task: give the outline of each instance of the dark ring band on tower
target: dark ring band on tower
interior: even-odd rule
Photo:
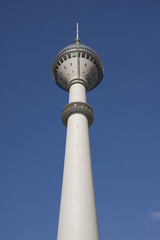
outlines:
[[[90,105],[87,104],[83,102],[72,102],[74,103],[67,104],[64,108],[62,112],[62,121],[65,126],[67,126],[67,121],[70,115],[71,115],[75,113],[80,113],[86,116],[88,120],[88,125],[91,126],[94,120],[93,111]]]
[[[79,83],[85,86],[86,90],[88,85],[86,80],[81,78],[75,78],[71,80],[68,85],[68,90],[71,86],[72,85],[76,83]]]

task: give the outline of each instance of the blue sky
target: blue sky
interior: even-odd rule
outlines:
[[[55,85],[51,76],[51,63],[61,49],[74,42],[76,34],[76,24],[78,20],[81,41],[95,50],[101,58],[104,64],[105,74],[101,83],[98,87],[87,94],[88,103],[92,106],[95,116],[95,121],[90,130],[90,140],[100,239],[121,240],[160,240],[160,234],[160,76],[160,16],[159,12],[160,2],[155,0],[145,1],[140,0],[130,1],[93,1],[58,1],[50,0],[29,1],[19,0],[12,1],[2,0],[0,12],[1,24],[1,54],[0,61],[1,67],[0,92],[0,240],[7,240],[46,240],[56,239],[58,220],[63,168],[66,129],[61,122],[61,112],[68,99],[68,94]]]

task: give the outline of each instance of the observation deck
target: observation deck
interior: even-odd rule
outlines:
[[[104,73],[104,69],[103,64],[101,60],[94,50],[93,50],[89,47],[85,45],[80,43],[79,39],[76,39],[75,43],[68,46],[61,50],[55,59],[52,64],[52,68],[51,70],[53,79],[59,87],[67,91],[69,90],[70,86],[74,83],[81,83],[85,86],[87,91],[92,89],[96,87],[101,81],[103,77]]]

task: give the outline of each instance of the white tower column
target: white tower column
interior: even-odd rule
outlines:
[[[86,101],[86,92],[96,87],[102,80],[104,71],[102,62],[96,53],[89,47],[80,43],[78,32],[78,24],[77,27],[77,37],[75,43],[66,47],[67,48],[62,49],[55,59],[52,65],[52,76],[58,86],[63,89],[69,91],[69,103],[64,108],[62,114],[62,120],[67,129],[65,155],[62,188],[60,208],[58,231],[57,240],[99,240],[98,228],[96,210],[94,191],[92,172],[91,156],[90,152],[89,133],[88,127],[92,125],[93,121],[93,111]]]
[[[98,240],[98,229],[96,211],[94,191],[93,182],[91,160],[89,137],[88,124],[88,120],[86,116],[80,113],[74,113],[68,118],[67,127],[66,147],[65,152],[65,157],[62,188],[61,201],[59,221],[58,234],[58,240]],[[84,85],[76,83],[71,86],[69,93],[69,102],[82,101],[86,102],[86,91]]]
[[[86,103],[86,89],[84,85],[79,83],[74,83],[76,84],[72,84],[69,90],[69,103],[73,102],[77,102],[77,101]]]

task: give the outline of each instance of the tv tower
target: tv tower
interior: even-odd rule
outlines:
[[[93,121],[93,111],[90,105],[87,104],[86,97],[86,92],[96,87],[102,80],[104,72],[103,64],[98,55],[89,47],[80,43],[78,31],[78,22],[77,24],[77,35],[74,43],[62,49],[53,62],[52,67],[52,76],[58,86],[63,89],[69,92],[69,103],[64,108],[62,114],[62,119],[63,123],[67,128],[66,142],[62,189],[61,196],[58,231],[57,240],[99,240],[97,218],[93,182],[90,150],[89,135],[88,127],[92,125]]]

